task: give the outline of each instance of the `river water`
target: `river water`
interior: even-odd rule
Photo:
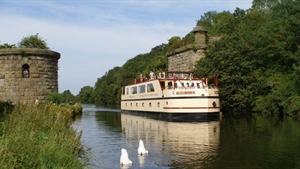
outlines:
[[[261,115],[254,114],[247,117],[235,119],[229,119],[225,118],[216,121],[202,122],[168,122],[131,115],[121,113],[119,109],[113,109],[94,106],[96,105],[83,105],[83,115],[75,121],[74,125],[77,130],[83,132],[82,141],[85,147],[91,149],[89,168],[96,169],[121,169],[126,168],[135,169],[139,168],[152,169],[178,169],[182,168],[191,169],[282,169],[300,169],[300,121],[288,117],[284,117]],[[121,148],[125,148],[133,165],[120,165]],[[137,150],[140,138],[142,139],[149,154],[144,156],[138,155]]]

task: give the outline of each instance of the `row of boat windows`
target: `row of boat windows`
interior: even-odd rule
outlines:
[[[130,87],[126,88],[126,93],[127,95],[132,94],[141,94],[146,93],[155,92],[155,91],[154,87],[152,83],[150,83],[146,85],[142,85]],[[203,88],[207,87],[202,83],[186,82],[187,83],[181,82],[175,82],[171,81],[169,82],[168,83],[168,89],[179,88],[190,88],[192,89],[196,87],[199,88]]]
[[[143,85],[131,87],[131,90],[128,89],[130,88],[126,88],[126,94],[128,95],[130,91],[132,93],[130,94],[135,94],[139,93],[139,94],[148,92],[153,92],[155,91],[154,87],[152,83],[151,83],[147,84],[147,86],[145,85]]]
[[[156,105],[153,106],[160,107],[160,102],[157,102]],[[152,103],[150,101],[148,104],[149,107],[152,107]],[[145,103],[141,103],[141,106],[144,107],[145,107]],[[134,104],[136,105],[134,106],[139,107],[139,104],[137,103]],[[133,105],[133,103],[130,103],[131,108]],[[168,101],[167,100],[165,104],[168,105]],[[128,104],[128,103],[125,104],[127,108]],[[155,103],[154,102],[154,104],[155,104]]]
[[[198,83],[190,82],[192,83],[188,82],[184,83],[185,82],[175,82],[174,84],[174,88],[178,88],[182,87],[187,88],[195,88],[195,86],[198,88],[205,88],[206,86],[202,83]],[[173,88],[173,82],[168,82],[168,88],[171,89]]]

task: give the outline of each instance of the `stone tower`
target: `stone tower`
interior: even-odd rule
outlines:
[[[168,65],[168,70],[171,71],[192,71],[194,68],[195,63],[201,58],[206,56],[205,55],[204,53],[207,47],[206,40],[206,36],[207,32],[202,26],[198,26],[193,29],[194,37],[195,35],[195,40],[194,44],[190,44],[177,49],[174,51],[167,53],[168,61],[169,67]]]
[[[40,102],[44,102],[49,93],[54,92],[58,92],[58,61],[60,58],[60,53],[54,51],[42,49],[28,48],[15,48],[11,49],[0,49],[0,100],[5,101],[11,100],[13,103],[34,104],[37,98]]]

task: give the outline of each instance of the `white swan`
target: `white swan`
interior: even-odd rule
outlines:
[[[140,139],[139,144],[138,150],[138,154],[143,155],[144,154],[148,154],[148,152],[145,148],[143,141]]]
[[[122,148],[121,151],[120,164],[123,164],[121,165],[126,164],[130,164],[131,166],[132,162],[129,158],[128,155],[128,154],[126,149]]]

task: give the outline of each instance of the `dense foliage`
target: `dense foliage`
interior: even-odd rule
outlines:
[[[298,86],[300,82],[298,78],[299,72],[300,57],[299,53],[300,5],[300,1],[285,0],[278,2],[274,0],[265,1],[261,0],[254,0],[252,9],[245,11],[238,9],[233,14],[225,13],[210,13],[209,17],[204,17],[199,20],[198,24],[204,24],[208,25],[206,29],[215,31],[215,35],[221,36],[220,40],[210,45],[206,53],[206,57],[198,62],[197,68],[196,72],[202,75],[217,74],[219,77],[220,94],[223,112],[240,112],[259,111],[275,113],[283,113],[294,114],[299,113],[300,107],[300,89]]]
[[[300,81],[298,77],[300,74],[299,32],[300,28],[300,1],[284,0],[279,1],[275,0],[254,0],[250,9],[245,10],[238,8],[232,13],[226,11],[218,13],[214,11],[207,12],[197,21],[197,25],[203,26],[208,32],[208,38],[217,37],[218,41],[209,41],[206,53],[206,57],[198,61],[195,67],[195,73],[204,77],[218,74],[221,103],[223,113],[234,112],[250,112],[255,111],[275,113],[299,114],[300,108]],[[105,75],[98,79],[92,91],[86,87],[82,89],[83,97],[80,98],[85,102],[107,105],[119,105],[121,90],[121,86],[131,83],[134,78],[138,78],[139,74],[148,75],[150,71],[167,70],[167,60],[166,53],[172,51],[185,45],[194,43],[194,37],[192,31],[183,38],[176,36],[170,38],[169,43],[160,45],[152,49],[150,53],[144,54],[140,54],[129,60],[121,67],[116,67],[108,71]],[[87,99],[88,95],[92,98]]]

